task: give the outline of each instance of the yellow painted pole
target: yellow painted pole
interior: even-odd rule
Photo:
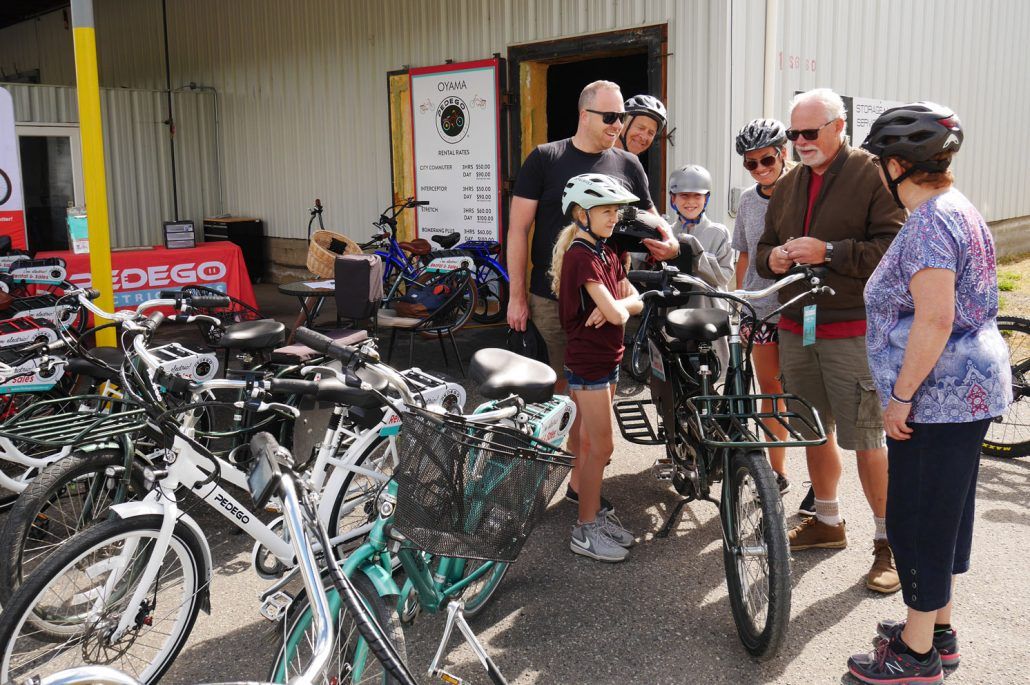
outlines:
[[[92,286],[101,293],[96,303],[103,310],[114,311],[114,305],[106,181],[94,20],[92,0],[72,0],[71,4],[78,105],[89,238]],[[98,332],[96,342],[98,346],[115,346],[115,331],[111,328]]]

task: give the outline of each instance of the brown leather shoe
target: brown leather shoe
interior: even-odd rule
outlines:
[[[874,540],[874,561],[866,577],[866,585],[870,590],[887,594],[897,592],[901,587],[900,579],[895,564],[891,548],[887,540]]]
[[[835,526],[820,522],[815,516],[804,520],[797,526],[788,532],[788,537],[791,552],[814,548],[842,549],[847,546],[845,525],[844,521]]]

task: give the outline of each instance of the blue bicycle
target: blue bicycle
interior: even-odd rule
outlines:
[[[496,241],[470,240],[459,243],[461,236],[458,231],[445,235],[435,235],[430,239],[446,250],[451,249],[469,254],[473,258],[474,268],[473,272],[477,290],[477,304],[472,317],[476,322],[486,324],[496,323],[504,319],[510,290],[510,279],[505,267],[496,259],[501,253],[501,244]]]

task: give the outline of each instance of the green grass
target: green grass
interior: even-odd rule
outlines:
[[[1011,292],[1017,288],[1017,284],[1021,279],[1021,275],[1016,273],[1004,271],[998,271],[998,287],[1000,292]]]

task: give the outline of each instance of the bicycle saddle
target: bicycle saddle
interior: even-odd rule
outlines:
[[[285,342],[286,328],[283,323],[271,319],[265,320],[247,321],[229,325],[218,341],[216,347],[241,350],[253,350],[279,347]]]
[[[726,336],[730,333],[728,311],[716,308],[691,308],[672,311],[667,315],[665,323],[665,330],[672,337],[684,340],[713,341]]]
[[[548,401],[553,396],[557,375],[551,367],[542,363],[499,348],[488,348],[477,351],[469,363],[469,376],[479,387],[481,395],[488,399],[503,399],[514,393],[529,403]]]
[[[124,360],[124,352],[119,348],[101,347],[90,350],[84,355],[80,357],[72,357],[67,360],[67,370],[76,374],[88,376],[95,379],[113,381],[120,379],[119,370]],[[101,364],[105,364],[114,370],[109,369]]]
[[[453,232],[446,235],[434,235],[431,240],[445,249],[451,248],[460,241],[461,236],[459,232]]]
[[[422,256],[432,252],[432,245],[425,239],[419,238],[411,241],[403,242],[398,243],[399,247],[404,251],[417,256]]]

